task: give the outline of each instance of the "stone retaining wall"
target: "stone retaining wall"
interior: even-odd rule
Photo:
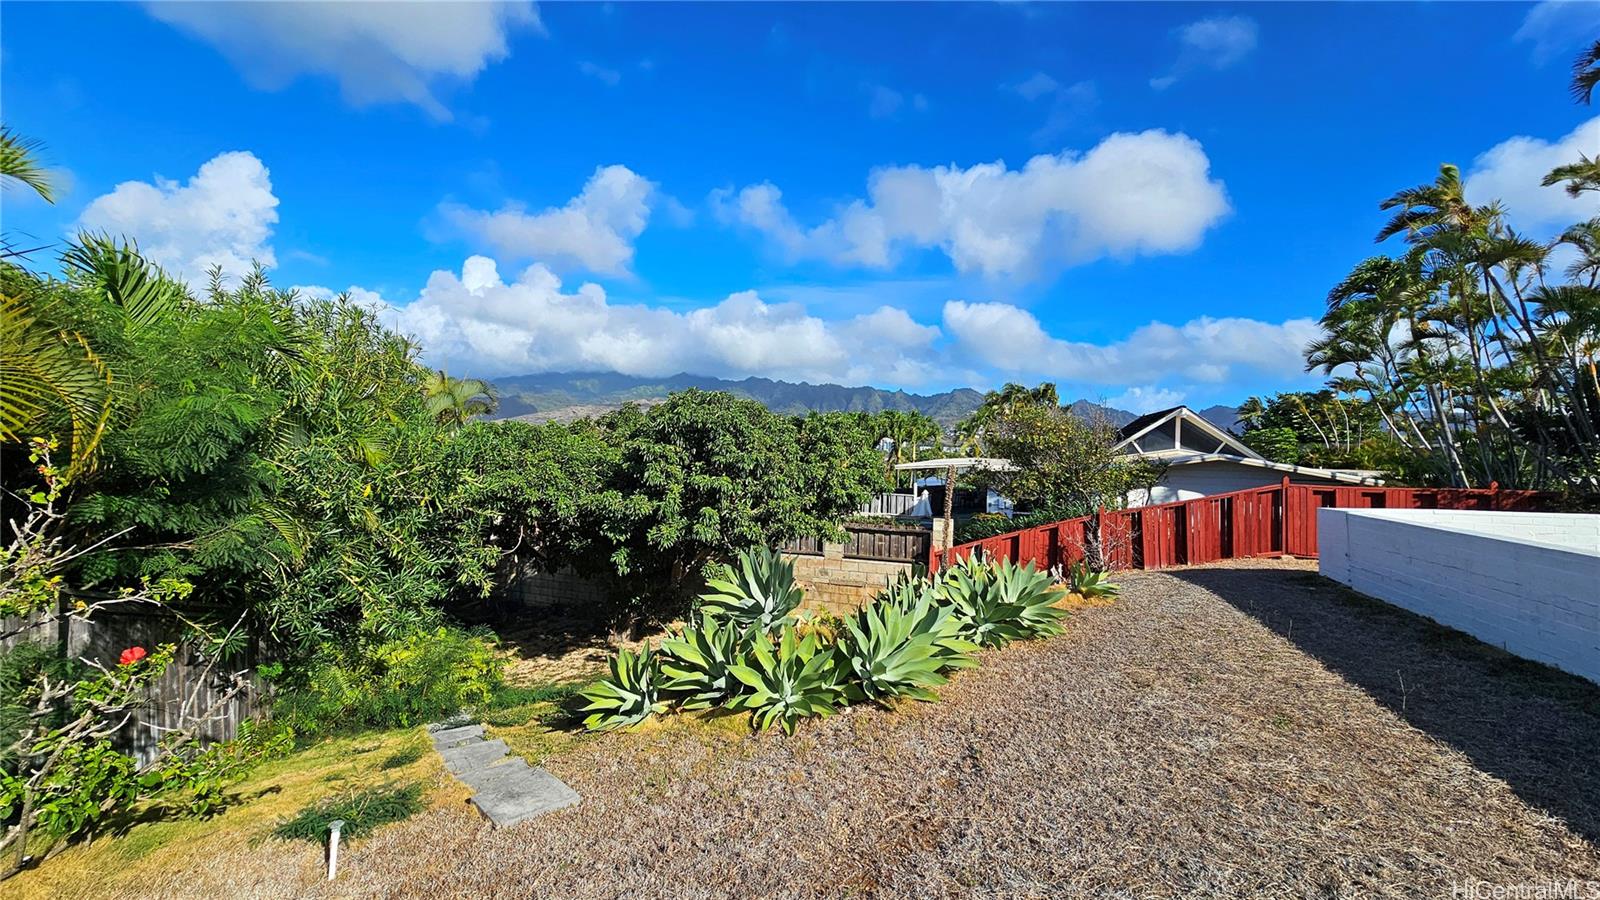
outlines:
[[[908,563],[845,558],[843,543],[824,543],[822,556],[790,554],[785,557],[795,563],[795,580],[806,592],[805,608],[833,613],[842,616],[854,612],[893,582],[900,574],[909,572],[913,567]]]

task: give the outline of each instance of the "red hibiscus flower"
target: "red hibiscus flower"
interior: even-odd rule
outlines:
[[[143,659],[148,655],[144,647],[134,646],[123,651],[120,656],[119,663],[124,666],[130,665]]]

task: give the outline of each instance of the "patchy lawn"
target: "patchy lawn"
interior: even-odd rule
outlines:
[[[1452,883],[1473,879],[1502,884],[1600,878],[1600,687],[1531,665],[1316,579],[1304,564],[1289,561],[1127,575],[1123,601],[1078,609],[1063,637],[985,653],[982,668],[956,676],[940,704],[909,705],[893,715],[862,707],[821,723],[805,723],[796,737],[747,737],[729,723],[677,718],[630,733],[579,739],[537,721],[509,734],[583,795],[582,805],[500,832],[482,824],[431,756],[406,765],[412,777],[431,779],[433,809],[346,849],[336,885],[321,882],[319,849],[263,838],[272,821],[309,801],[320,787],[295,774],[321,770],[299,756],[253,778],[247,789],[267,794],[209,823],[147,826],[70,852],[0,890],[175,897],[386,896],[550,896],[554,897],[819,895],[1018,896],[1449,896]],[[381,758],[421,735],[382,735],[382,748],[359,753],[361,739],[313,751],[325,768],[379,778]],[[126,850],[160,828],[179,829],[150,850]]]

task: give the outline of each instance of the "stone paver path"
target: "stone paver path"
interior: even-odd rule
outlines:
[[[522,758],[508,755],[508,746],[501,740],[486,740],[481,724],[451,727],[434,726],[430,728],[432,739],[448,770],[475,792],[470,802],[497,826],[512,825],[551,811],[576,804],[581,798],[570,787],[542,768],[529,766]]]

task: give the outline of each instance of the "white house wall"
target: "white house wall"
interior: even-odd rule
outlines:
[[[1221,460],[1169,467],[1162,481],[1146,496],[1142,490],[1129,493],[1129,504],[1134,507],[1193,499],[1198,497],[1282,484],[1283,472]],[[1295,476],[1290,479],[1295,483],[1332,484],[1336,482]]]
[[[1413,510],[1366,510],[1325,508],[1318,510],[1319,568],[1323,575],[1365,593],[1467,633],[1510,652],[1600,682],[1600,516],[1572,514]]]

